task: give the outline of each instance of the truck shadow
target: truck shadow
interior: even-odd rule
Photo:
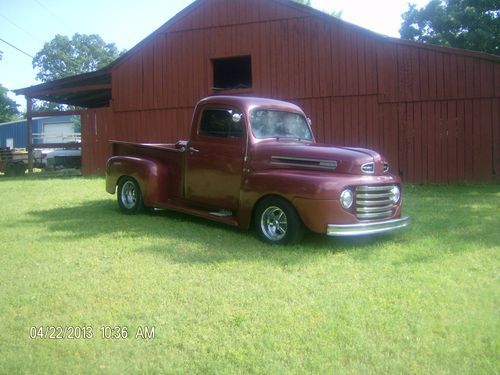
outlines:
[[[214,263],[232,261],[269,261],[281,264],[304,263],[325,255],[343,253],[358,261],[367,261],[388,251],[396,253],[393,260],[395,266],[417,263],[427,263],[437,258],[480,249],[497,248],[500,241],[498,210],[498,191],[495,185],[478,195],[471,188],[456,189],[456,205],[450,205],[448,200],[443,200],[443,189],[427,188],[407,205],[406,211],[412,218],[409,228],[399,233],[355,238],[334,238],[308,233],[298,246],[271,246],[260,241],[254,232],[240,229],[171,211],[158,211],[152,214],[126,215],[121,213],[113,199],[100,199],[43,210],[33,210],[21,219],[5,224],[15,229],[17,225],[29,225],[41,235],[37,240],[49,240],[71,241],[71,246],[79,246],[78,241],[101,236],[105,247],[123,246],[130,237],[134,251],[158,254],[173,262],[182,263]],[[454,196],[446,190],[448,196]]]
[[[137,244],[134,251],[161,254],[171,261],[179,263],[215,263],[229,261],[272,261],[281,264],[289,264],[310,261],[327,254],[345,253],[357,261],[367,261],[382,251],[400,252],[394,264],[425,263],[443,255],[472,251],[478,248],[496,247],[500,241],[498,233],[498,220],[491,219],[478,222],[467,218],[478,217],[478,210],[473,206],[463,205],[450,212],[444,210],[425,216],[418,211],[418,204],[414,207],[415,212],[407,211],[414,219],[407,230],[399,233],[355,238],[330,238],[309,232],[298,246],[272,246],[259,241],[254,232],[231,227],[179,213],[167,211],[157,211],[153,214],[125,215],[120,213],[114,200],[103,199],[86,202],[80,205],[57,207],[47,210],[34,210],[29,214],[30,218],[28,222],[14,222],[7,225],[24,225],[42,226],[45,230],[45,236],[62,240],[77,241],[104,235],[111,246],[116,246],[122,240],[132,238]],[[466,227],[450,228],[449,223],[455,219],[450,217],[459,209],[462,223],[468,223]]]
[[[133,238],[136,243],[138,239],[144,238],[144,245],[136,245],[136,251],[151,252],[163,255],[174,262],[183,263],[208,263],[241,260],[272,260],[281,262],[286,258],[288,262],[300,262],[312,256],[347,251],[355,251],[361,248],[369,248],[375,243],[380,244],[380,241],[391,241],[391,238],[362,238],[357,241],[336,239],[311,233],[307,233],[301,244],[293,246],[271,246],[260,241],[253,230],[244,230],[179,213],[164,210],[136,215],[126,215],[121,213],[113,200],[104,199],[87,202],[83,205],[57,207],[47,210],[34,210],[29,213],[30,220],[25,224],[45,227],[45,237],[52,239],[56,237],[62,241],[83,241],[91,237],[106,236],[111,247],[125,238]],[[12,223],[13,226],[21,223]]]

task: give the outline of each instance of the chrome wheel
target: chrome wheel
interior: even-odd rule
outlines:
[[[127,214],[133,214],[137,213],[141,211],[143,207],[142,195],[141,190],[136,180],[130,177],[126,176],[121,178],[118,185],[118,191],[117,198],[119,206],[122,211]]]
[[[270,206],[262,213],[261,218],[261,226],[262,232],[269,240],[274,241],[279,241],[284,238],[287,233],[288,227],[288,223],[286,213],[280,208],[276,206]]]
[[[257,233],[261,240],[270,244],[286,245],[298,243],[302,238],[304,231],[304,227],[300,218],[296,210],[288,200],[278,196],[268,196],[259,201],[255,209],[254,218],[254,223]]]
[[[121,199],[123,206],[127,209],[132,209],[136,206],[137,202],[138,194],[135,184],[135,183],[129,180],[124,183],[121,190]]]

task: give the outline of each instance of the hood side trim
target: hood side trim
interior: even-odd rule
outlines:
[[[303,158],[283,156],[272,156],[270,164],[280,166],[303,167],[317,169],[321,169],[334,170],[337,168],[338,162],[335,160],[318,159],[308,158]]]

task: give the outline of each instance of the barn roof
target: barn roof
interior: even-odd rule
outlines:
[[[25,88],[14,90],[16,94],[57,103],[73,105],[81,107],[92,108],[107,106],[111,98],[111,65],[106,68],[93,72],[69,77]]]
[[[204,5],[212,0],[196,0],[177,14],[158,29],[108,66],[98,71],[69,77],[25,88],[14,90],[15,94],[57,103],[66,104],[89,108],[93,108],[109,106],[111,98],[111,91],[112,69],[137,53],[160,33],[183,31],[184,26],[202,28],[202,25],[193,26],[190,18]],[[363,28],[332,16],[308,6],[289,0],[267,0],[274,4],[289,15],[321,17],[329,22],[337,22],[346,27],[381,38],[387,42],[434,50],[442,52],[474,57],[499,62],[500,57],[485,53],[444,47],[399,39],[385,36]],[[228,19],[229,24],[235,20]]]
[[[266,0],[266,2],[274,3],[282,9],[288,9],[295,13],[288,13],[288,16],[311,16],[318,17],[329,22],[336,22],[343,26],[359,32],[371,35],[393,43],[410,46],[473,57],[499,62],[500,57],[495,55],[483,52],[447,47],[402,39],[383,35],[344,20],[314,8],[297,2],[292,0]],[[218,0],[196,0],[169,20],[159,28],[128,51],[113,63],[114,66],[118,65],[129,57],[140,51],[144,45],[146,45],[159,34],[163,33],[183,31],[211,27],[209,18],[205,16],[201,17],[195,17],[196,11],[204,12],[202,7],[207,3]],[[267,16],[269,19],[284,18],[274,14],[266,15],[260,14],[259,22],[265,20]],[[233,20],[228,17],[227,25],[238,24],[237,20]],[[193,24],[200,19],[207,24],[205,25]]]

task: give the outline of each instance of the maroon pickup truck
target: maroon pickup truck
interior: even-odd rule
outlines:
[[[255,227],[261,239],[270,243],[295,243],[301,240],[305,227],[312,231],[332,236],[344,236],[370,234],[394,230],[407,226],[409,217],[401,217],[402,198],[400,178],[389,173],[389,164],[383,156],[369,149],[349,147],[337,147],[316,143],[310,125],[310,121],[298,106],[286,102],[262,98],[227,96],[213,96],[201,100],[195,109],[190,139],[172,144],[144,144],[113,141],[113,154],[107,163],[106,178],[106,190],[113,195],[118,187],[117,199],[120,209],[127,214],[137,213],[145,207],[169,209],[243,228]]]

